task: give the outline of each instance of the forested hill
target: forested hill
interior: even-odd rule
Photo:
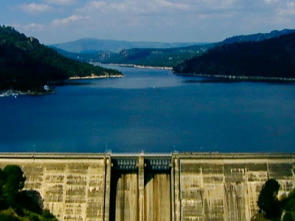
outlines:
[[[131,44],[131,42],[117,41],[103,41],[92,39],[84,39],[64,44],[58,44],[52,47],[62,55],[75,60],[87,62],[115,63],[122,64],[142,65],[147,66],[152,66],[173,67],[183,62],[188,59],[201,55],[210,49],[216,46],[220,46],[226,44],[231,44],[241,42],[252,42],[261,41],[272,38],[291,33],[295,33],[295,30],[289,29],[285,29],[280,31],[275,30],[268,33],[261,33],[246,35],[242,35],[230,37],[221,42],[197,44],[189,46],[178,44],[167,44],[154,43],[136,44]],[[123,49],[119,51],[116,49]],[[70,51],[76,51],[74,53]]]
[[[87,39],[82,39],[70,42],[61,43],[52,45],[50,46],[57,48],[70,52],[75,53],[82,53],[82,54],[95,52],[100,51],[109,51],[115,53],[117,53],[121,51],[121,50],[135,48],[167,48],[184,47],[194,45],[194,43],[178,43],[156,42],[143,42],[145,41],[139,42],[125,41],[109,40],[105,40],[90,38],[85,38]]]
[[[288,34],[279,37],[257,42],[245,42],[229,44],[225,44],[221,46],[213,48],[201,56],[192,58],[173,68],[175,73],[186,74],[209,75],[232,76],[257,77],[293,78],[295,78],[295,34]]]
[[[97,76],[102,76],[121,75],[120,72],[99,67],[84,63],[78,62],[62,56],[52,49],[40,44],[38,40],[32,37],[26,37],[25,35],[18,32],[13,27],[0,26],[0,90],[9,90],[7,89],[26,91],[42,91],[45,84],[49,84],[53,82],[59,82],[74,76],[83,77],[92,75]]]
[[[274,30],[268,33],[260,33],[245,35],[240,35],[227,38],[223,41],[222,40],[221,44],[230,44],[240,42],[250,42],[248,41],[254,42],[261,41],[277,37],[288,34],[295,33],[295,30],[293,29],[285,29],[278,31],[279,30]]]
[[[111,56],[107,59],[101,62],[108,63],[112,63],[129,64],[149,66],[153,66],[172,67],[182,62],[187,59],[189,59],[195,56],[198,56],[202,54],[210,48],[214,47],[214,44],[203,44],[197,45],[187,47],[179,48],[175,48],[159,49],[155,48],[145,49],[139,48],[129,49],[123,50],[119,53]]]
[[[182,62],[195,56],[200,55],[209,49],[215,46],[213,42],[212,44],[202,44],[185,47],[175,48],[140,48],[124,49],[117,53],[112,52],[108,51],[92,51],[80,53],[76,53],[65,51],[59,48],[53,47],[57,52],[66,57],[80,61],[87,62],[115,63],[118,64],[127,64],[138,65],[151,66],[172,67]]]

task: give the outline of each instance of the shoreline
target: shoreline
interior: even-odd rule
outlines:
[[[78,76],[69,77],[68,80],[77,80],[92,79],[97,79],[112,78],[120,78],[124,77],[123,73],[122,75],[100,75],[102,76],[94,75],[80,77]]]
[[[96,64],[108,65],[112,65],[122,67],[130,67],[134,68],[149,69],[153,69],[168,70],[173,70],[173,67],[161,66],[157,66],[143,65],[129,64],[113,63],[98,63]]]
[[[32,90],[24,91],[13,89],[4,90],[0,91],[0,98],[7,97],[12,97],[16,98],[19,96],[40,96],[44,95],[53,94],[55,93],[54,86],[58,85],[57,81],[56,83],[52,83],[50,87],[46,85],[44,85],[44,90],[39,90],[41,91],[35,90],[36,91]],[[123,73],[122,75],[100,75],[102,76],[93,75],[81,77],[76,76],[72,77],[70,77],[64,82],[68,81],[81,80],[92,79],[96,79],[115,78],[119,78],[124,77]],[[67,84],[66,82],[65,85]]]
[[[53,90],[45,91],[47,90],[41,91],[32,91],[30,90],[26,91],[14,90],[10,89],[8,90],[0,91],[0,98],[7,97],[12,97],[17,98],[19,96],[40,96],[44,95],[53,94],[56,92]]]
[[[175,75],[193,77],[199,77],[214,78],[227,79],[231,80],[246,81],[253,81],[262,82],[266,81],[273,82],[294,82],[295,84],[295,78],[274,77],[253,76],[245,76],[225,75],[216,75],[200,74],[190,73],[192,74],[176,73],[174,72]]]
[[[154,69],[169,70],[173,70],[173,67],[166,67],[156,66],[152,66],[138,65],[134,65],[134,68],[150,69]]]

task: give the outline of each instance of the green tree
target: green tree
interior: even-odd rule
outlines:
[[[295,221],[295,189],[293,189],[288,195],[288,197],[281,202],[281,206],[286,213],[285,214],[283,218],[283,221],[290,221],[294,220]]]
[[[21,221],[17,218],[9,215],[0,214],[0,220],[3,221]]]
[[[286,211],[290,211],[291,213],[291,211],[295,212],[295,189],[293,189],[289,194],[287,198],[284,200],[283,200],[282,204],[284,208]]]
[[[6,175],[4,171],[0,168],[0,209],[6,208],[5,207],[6,203],[5,204],[5,200],[3,196],[3,191],[2,191],[4,184],[5,186],[6,180]]]
[[[292,214],[287,212],[284,216],[283,219],[283,221],[293,221]]]
[[[18,204],[21,208],[25,208],[30,211],[40,214],[42,213],[43,205],[43,201],[41,196],[39,192],[34,190],[24,190],[19,193],[17,198],[18,200]]]
[[[12,207],[16,207],[17,205],[17,197],[19,192],[24,188],[24,184],[26,179],[20,167],[15,165],[8,165],[3,170],[6,176],[6,181],[2,188],[2,194],[6,201],[7,205],[8,205]]]
[[[280,217],[282,213],[282,211],[280,207],[279,202],[277,197],[280,186],[280,184],[274,179],[269,179],[263,186],[260,193],[258,200],[258,205],[261,210],[265,212],[265,217],[268,218]]]
[[[25,183],[26,179],[22,170],[19,166],[13,165],[8,165],[4,169],[0,169],[0,220],[3,221],[29,221],[27,220],[33,221],[37,220],[42,221],[58,221],[49,211],[43,209],[43,201],[41,196],[39,192],[34,190],[23,190]],[[2,210],[6,210],[6,212],[1,213]]]

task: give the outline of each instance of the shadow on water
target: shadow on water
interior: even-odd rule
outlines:
[[[92,82],[88,80],[89,81],[85,80],[67,80],[69,81],[58,82],[53,85],[58,86],[75,86],[86,85],[90,85]]]
[[[199,83],[239,83],[243,81],[239,80],[225,79],[215,78],[208,78],[204,79],[197,79],[199,80],[194,79],[189,80],[185,80],[182,82],[188,84]]]
[[[202,78],[200,79],[194,79],[184,80],[183,83],[188,84],[194,84],[207,83],[205,84],[212,83],[226,83],[224,84],[231,83],[240,83],[245,82],[258,83],[277,84],[283,84],[281,85],[290,84],[295,84],[295,82],[293,81],[274,80],[270,79],[261,79],[257,80],[253,79],[246,79],[248,80],[238,79],[220,78]]]

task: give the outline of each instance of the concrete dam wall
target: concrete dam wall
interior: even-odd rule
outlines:
[[[39,191],[44,201],[44,207],[48,209],[61,221],[178,221],[193,221],[197,220],[208,221],[248,221],[258,211],[257,202],[258,196],[262,186],[268,178],[274,178],[280,183],[282,191],[289,191],[295,188],[295,154],[230,154],[198,153],[154,155],[150,154],[125,155],[95,154],[12,154],[0,154],[0,168],[13,164],[18,165],[22,168],[27,178],[25,188]]]

